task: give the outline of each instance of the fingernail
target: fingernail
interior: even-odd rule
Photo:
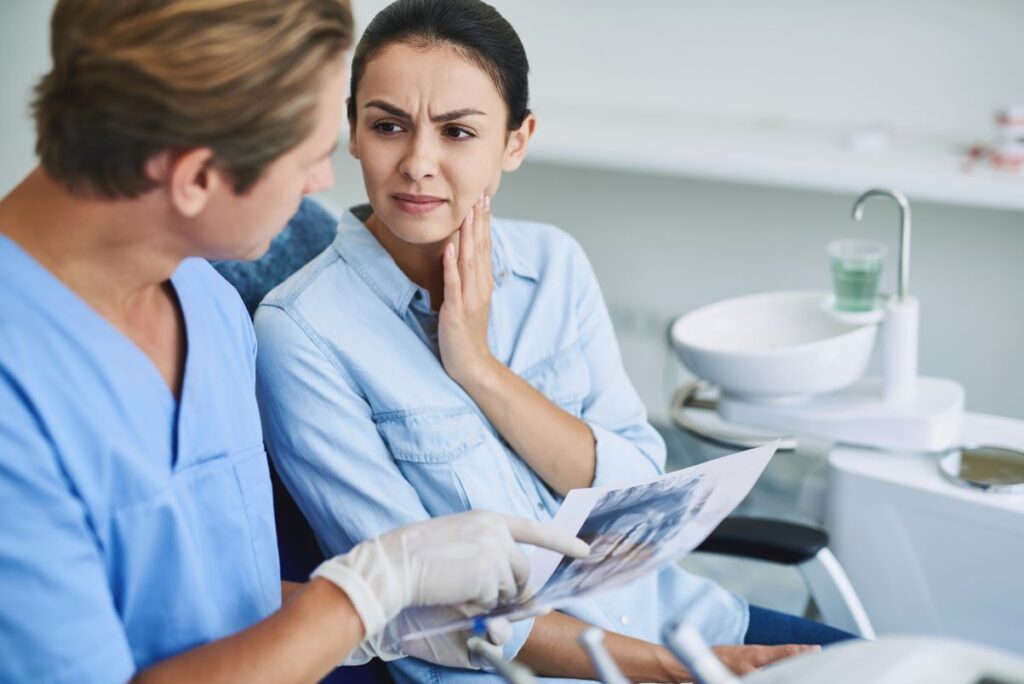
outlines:
[[[446,247],[445,254],[450,257],[454,256],[454,245],[450,242]]]
[[[491,199],[489,195],[485,195],[484,198],[484,203],[485,209],[489,210],[490,208],[490,201]]]

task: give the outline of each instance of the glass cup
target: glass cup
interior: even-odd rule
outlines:
[[[886,249],[884,245],[874,242],[849,239],[832,241],[827,247],[827,252],[830,257],[836,310],[844,312],[867,312],[875,309],[879,281]]]

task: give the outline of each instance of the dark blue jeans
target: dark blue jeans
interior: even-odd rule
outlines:
[[[744,639],[744,644],[751,645],[814,644],[823,646],[846,640],[858,638],[844,631],[807,619],[751,605],[749,626]]]

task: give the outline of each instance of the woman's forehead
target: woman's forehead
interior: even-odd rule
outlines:
[[[358,98],[362,104],[377,99],[386,99],[392,104],[404,109],[408,106],[418,109],[424,106],[445,111],[475,106],[488,113],[503,113],[503,101],[491,77],[479,65],[455,48],[445,45],[425,47],[397,43],[387,47],[368,62],[358,89]]]

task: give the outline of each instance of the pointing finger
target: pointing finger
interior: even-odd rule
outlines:
[[[590,548],[586,543],[574,536],[556,528],[551,525],[520,517],[501,515],[501,518],[516,541],[552,550],[574,558],[582,558],[589,554]]]

